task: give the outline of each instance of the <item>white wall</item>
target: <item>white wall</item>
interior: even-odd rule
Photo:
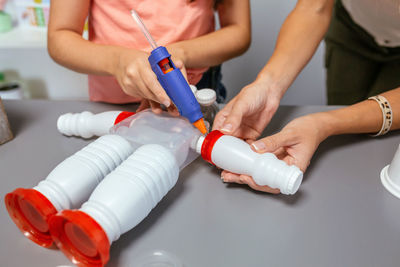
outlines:
[[[0,71],[5,72],[7,79],[16,80],[22,80],[24,89],[31,98],[69,99],[88,99],[88,93],[87,76],[73,72],[55,63],[48,54],[46,48],[0,48]]]
[[[0,37],[0,71],[4,71],[11,76],[16,76],[27,81],[27,87],[33,97],[39,98],[46,97],[53,99],[87,99],[87,79],[85,75],[74,73],[54,63],[48,55],[45,47],[27,48],[2,48]],[[279,29],[283,21],[295,4],[296,0],[251,0],[253,40],[250,49],[242,56],[227,62],[223,65],[223,81],[228,89],[228,99],[232,98],[242,87],[254,80],[258,72],[271,56]],[[321,46],[312,60],[285,95],[282,104],[302,105],[307,104],[325,104],[325,92],[323,60],[323,50]]]
[[[286,17],[294,6],[296,2],[295,0],[251,0],[252,26],[252,43],[250,49],[242,56],[224,63],[223,68],[223,81],[228,90],[228,98],[230,99],[239,92],[242,87],[252,82],[272,54],[280,27]],[[322,44],[316,54],[294,83],[289,89],[281,103],[294,105],[315,104],[326,104],[325,89],[325,72],[323,66],[323,59],[324,49]]]

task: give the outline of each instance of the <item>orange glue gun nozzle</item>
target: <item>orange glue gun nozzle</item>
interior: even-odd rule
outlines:
[[[193,123],[193,124],[202,134],[206,134],[207,133],[207,129],[205,125],[204,119],[202,118],[198,120]]]

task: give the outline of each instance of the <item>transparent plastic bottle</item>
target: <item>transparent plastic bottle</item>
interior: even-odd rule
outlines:
[[[214,119],[219,110],[219,108],[216,102],[216,93],[215,91],[211,89],[205,88],[206,89],[201,89],[196,91],[196,98],[198,101],[201,107],[202,112],[205,120],[210,124],[210,129],[211,129]]]
[[[170,115],[166,112],[157,115],[150,110],[145,110],[125,119],[110,129],[110,133],[119,135],[123,137],[135,146],[139,146],[147,144],[158,144],[163,146],[170,150],[175,157],[181,169],[198,157],[198,154],[192,149],[188,149],[191,147],[196,147],[191,144],[197,140],[200,133],[187,119],[180,117],[175,117]]]
[[[211,129],[214,119],[219,110],[218,103],[217,105],[216,98],[216,92],[212,89],[206,88],[198,90],[196,86],[194,85],[190,85],[190,87],[201,107],[201,109],[205,121],[208,122],[208,128]]]

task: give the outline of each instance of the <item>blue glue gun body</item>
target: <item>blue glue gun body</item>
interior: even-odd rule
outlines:
[[[181,72],[180,69],[176,68],[174,64],[170,58],[171,56],[165,47],[159,46],[151,52],[151,54],[148,59],[152,69],[157,76],[158,80],[179,111],[181,115],[189,119],[192,124],[203,117],[200,106],[187,82]],[[161,68],[166,61],[167,67]]]

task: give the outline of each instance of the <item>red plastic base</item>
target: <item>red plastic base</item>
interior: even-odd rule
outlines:
[[[96,221],[84,212],[77,210],[65,210],[52,217],[49,224],[52,237],[54,241],[59,248],[72,262],[78,266],[86,267],[103,266],[108,262],[109,258],[110,243],[105,232]]]
[[[32,189],[28,189],[18,188],[5,196],[5,204],[9,215],[24,235],[37,244],[44,247],[50,247],[53,243],[49,230],[49,226],[48,223],[50,218],[57,213],[57,211],[51,202],[42,194],[36,190]]]

